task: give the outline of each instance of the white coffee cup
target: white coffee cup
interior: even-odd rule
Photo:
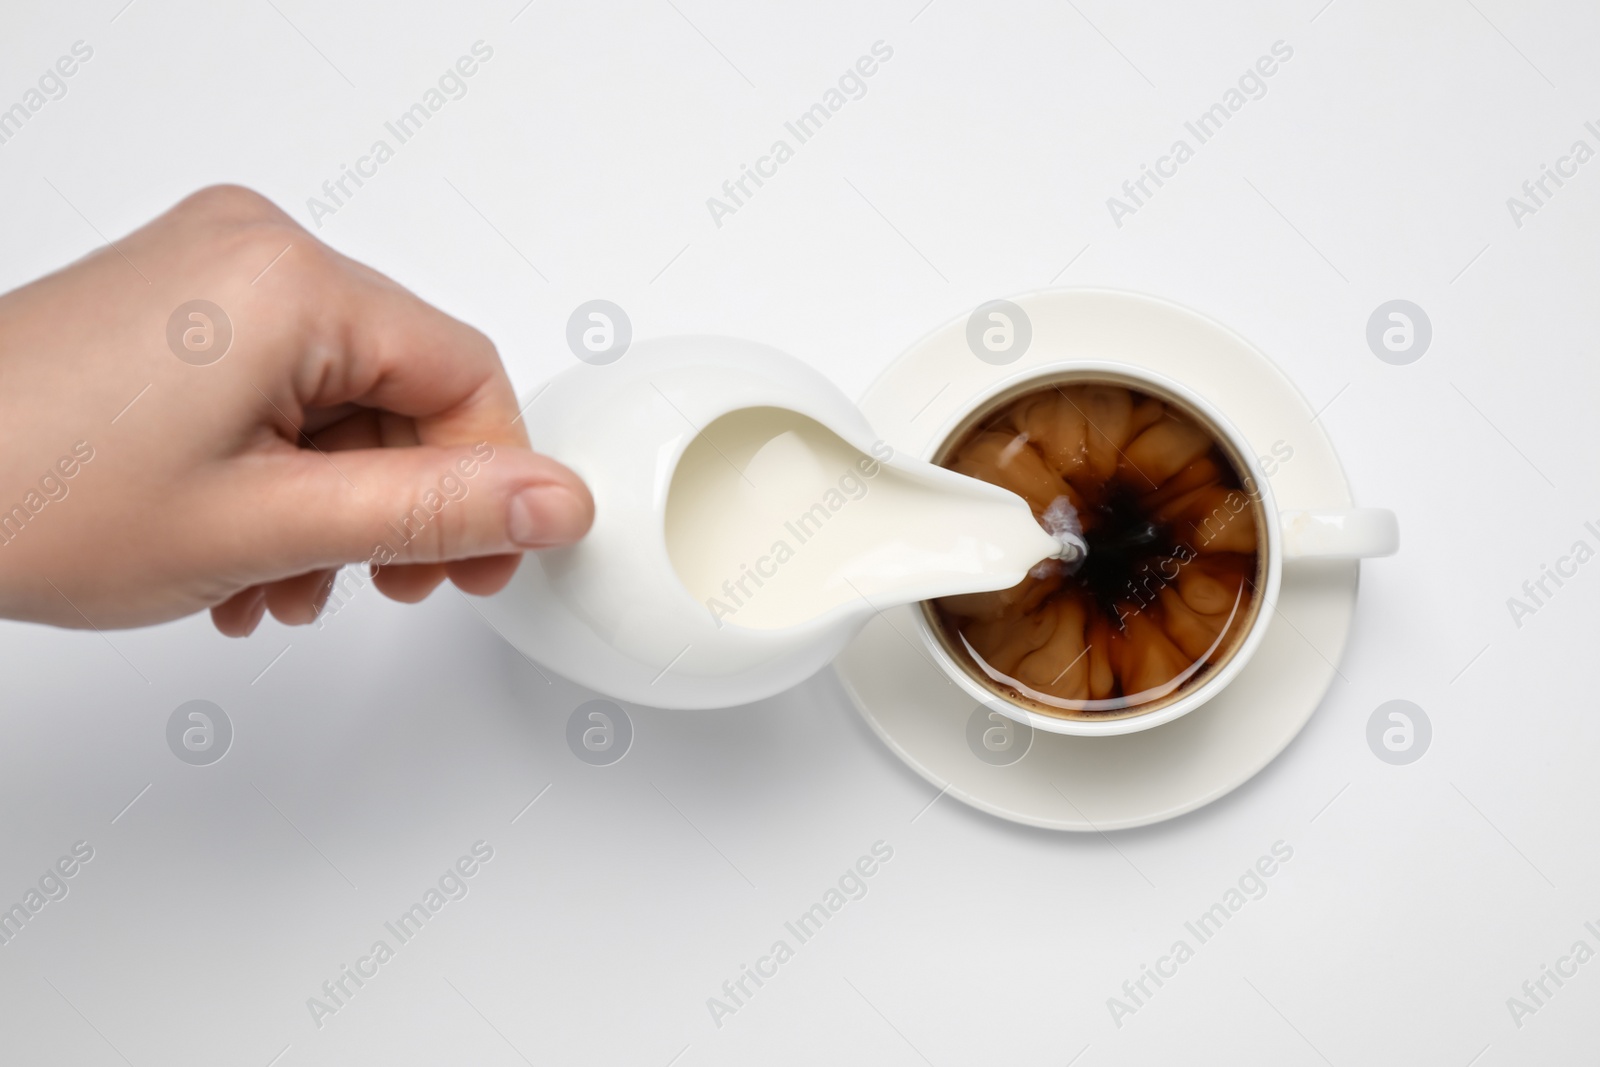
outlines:
[[[915,614],[917,630],[933,661],[974,699],[1034,728],[1048,732],[1084,736],[1110,736],[1154,728],[1193,711],[1223,690],[1245,667],[1275,620],[1284,563],[1305,560],[1352,560],[1393,555],[1398,549],[1398,523],[1393,511],[1364,507],[1340,511],[1278,511],[1267,475],[1249,442],[1225,415],[1197,392],[1160,374],[1133,365],[1099,361],[1065,360],[1037,366],[994,384],[956,412],[933,437],[927,460],[939,460],[947,446],[965,436],[967,430],[1017,397],[1045,386],[1090,383],[1120,384],[1167,400],[1196,417],[1232,460],[1257,513],[1262,567],[1246,630],[1226,659],[1187,689],[1179,688],[1170,700],[1152,701],[1149,711],[1132,710],[1124,715],[1074,718],[1037,712],[977,679],[972,668],[958,659],[941,639],[927,607]]]

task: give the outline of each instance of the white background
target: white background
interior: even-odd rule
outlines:
[[[366,591],[319,631],[266,624],[248,641],[221,639],[203,618],[106,636],[7,624],[0,636],[0,904],[8,905],[77,840],[96,856],[0,955],[0,1062],[24,1064],[696,1064],[1577,1063],[1594,1057],[1600,962],[1589,962],[1518,1028],[1505,1002],[1600,920],[1593,664],[1600,563],[1590,563],[1519,629],[1505,602],[1600,520],[1594,446],[1600,161],[1588,164],[1518,229],[1505,202],[1600,118],[1595,11],[1586,5],[1475,0],[1196,4],[850,3],[576,2],[326,5],[303,0],[101,0],[8,7],[0,19],[0,108],[81,39],[94,57],[0,152],[0,289],[26,282],[135,227],[196,187],[224,180],[252,185],[309,225],[306,202],[480,38],[494,59],[316,235],[489,332],[524,390],[571,364],[563,326],[579,302],[602,296],[626,307],[638,337],[712,331],[763,340],[810,360],[854,395],[919,334],[983,301],[1053,283],[1125,287],[1173,298],[1232,325],[1278,361],[1319,409],[1362,502],[1398,510],[1405,544],[1399,557],[1367,563],[1344,674],[1300,738],[1259,777],[1210,808],[1149,830],[1077,837],[1019,828],[940,799],[869,734],[829,673],[762,705],[712,714],[633,710],[633,751],[610,768],[581,764],[563,741],[567,715],[590,694],[538,675],[451,589],[406,609]],[[479,838],[495,848],[464,900],[452,903],[319,1030],[305,1004]],[[705,1003],[879,839],[895,853],[854,901],[720,1029]],[[738,213],[716,227],[704,203],[880,39],[894,59]],[[1117,228],[1105,203],[1279,39],[1294,57],[1147,205]],[[1136,1014],[1115,1025],[1106,1003],[1280,839],[1294,859]],[[1419,363],[1390,367],[1366,348],[1367,316],[1391,298],[1415,300],[1432,317],[1434,343]],[[1434,722],[1432,749],[1410,767],[1380,763],[1364,741],[1368,715],[1395,697],[1416,701]],[[224,706],[237,734],[222,762],[192,768],[166,748],[167,716],[195,697]]]

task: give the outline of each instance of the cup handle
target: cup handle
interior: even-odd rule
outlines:
[[[1359,508],[1345,511],[1285,511],[1280,516],[1285,560],[1308,559],[1359,559],[1394,555],[1400,546],[1397,516],[1389,509]]]

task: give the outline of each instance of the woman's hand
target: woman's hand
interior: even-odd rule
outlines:
[[[215,187],[196,193],[145,227],[84,259],[0,298],[0,615],[73,627],[126,627],[161,622],[207,608],[223,634],[249,635],[267,610],[290,625],[313,622],[341,564],[372,562],[378,588],[398,601],[419,601],[447,577],[469,593],[486,594],[505,586],[525,549],[568,544],[587,532],[594,509],[587,489],[571,470],[529,449],[509,380],[490,341],[374,271],[327,248],[265,199],[243,188]]]

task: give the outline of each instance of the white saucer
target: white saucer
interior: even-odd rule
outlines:
[[[1354,612],[1359,572],[1356,561],[1286,565],[1276,614],[1254,658],[1228,688],[1201,708],[1171,723],[1136,733],[1107,737],[1077,737],[1034,730],[1024,756],[1002,767],[978,758],[968,740],[975,702],[933,665],[911,627],[915,607],[896,608],[874,619],[834,663],[857,709],[889,747],[929,782],[976,808],[1013,821],[1051,829],[1093,831],[1140,826],[1176,817],[1217,799],[1249,779],[1281,752],[1311,717],[1335,675]],[[1112,360],[1143,366],[1189,386],[1223,410],[1264,458],[1292,447],[1292,457],[1267,470],[1281,509],[1344,509],[1353,504],[1339,460],[1304,398],[1268,358],[1233,331],[1190,310],[1149,296],[1104,290],[1061,288],[1013,298],[1031,320],[1032,341],[1022,358],[1001,367],[982,361],[968,347],[966,317],[950,322],[917,342],[873,383],[859,405],[877,432],[897,448],[925,458],[933,452],[935,435],[970,397],[1007,378],[1061,361]]]

